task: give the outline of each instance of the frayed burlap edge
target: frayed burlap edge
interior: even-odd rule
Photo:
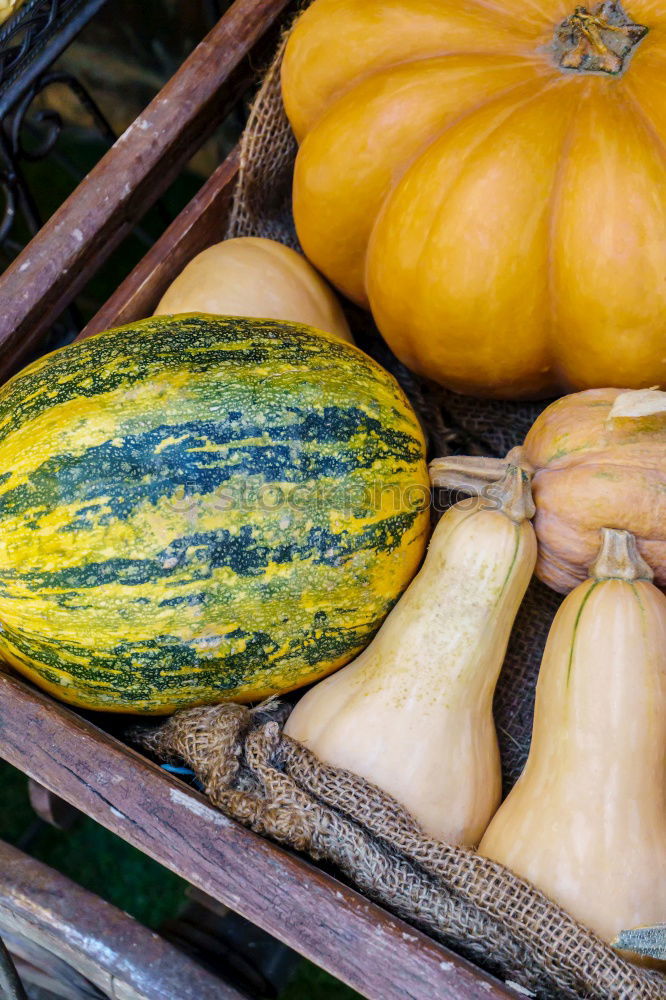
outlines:
[[[297,146],[281,100],[280,77],[282,60],[288,36],[286,31],[281,41],[276,54],[264,77],[261,87],[252,105],[247,125],[241,138],[239,172],[225,238],[258,236],[276,240],[300,250],[291,218],[291,181]]]
[[[232,704],[183,710],[155,730],[135,729],[134,740],[160,758],[183,760],[196,773],[212,803],[250,829],[333,864],[364,893],[495,974],[525,987],[546,1000],[664,1000],[666,981],[661,975],[634,967],[531,886],[497,864],[470,851],[429,840],[397,802],[359,776],[321,764],[305,747],[281,733],[291,706],[274,701],[255,710]]]

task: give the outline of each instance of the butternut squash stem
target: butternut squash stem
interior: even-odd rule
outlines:
[[[581,5],[557,27],[554,38],[553,49],[556,63],[561,69],[579,72],[606,73],[617,75],[623,72],[633,50],[647,34],[649,29],[632,21],[618,0],[605,0],[590,11]]]
[[[432,486],[450,489],[460,489],[467,490],[471,493],[478,493],[484,487],[491,483],[499,482],[507,473],[509,464],[506,460],[473,456],[450,456],[433,460],[428,467]]]
[[[628,581],[643,580],[651,581],[653,577],[653,571],[639,553],[635,536],[628,531],[608,528],[601,528],[602,544],[598,557],[591,567],[590,576],[595,580],[620,579]]]
[[[531,491],[531,471],[511,462],[492,458],[466,457],[453,457],[435,459],[429,467],[432,486],[460,491],[486,499],[492,507],[500,509],[504,514],[517,523],[533,517],[536,510]]]
[[[433,487],[464,490],[473,494],[481,493],[489,484],[498,482],[505,477],[510,466],[520,467],[531,478],[534,470],[525,457],[522,446],[511,449],[505,459],[474,456],[450,456],[434,459],[429,466],[430,479]]]
[[[499,504],[502,512],[514,522],[519,523],[525,520],[530,520],[535,514],[536,510],[531,489],[531,476],[528,472],[516,465],[510,464],[503,479],[498,482],[496,486],[490,486],[487,491]]]

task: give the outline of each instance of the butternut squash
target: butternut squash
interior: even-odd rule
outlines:
[[[552,625],[539,675],[531,750],[523,774],[495,816],[481,842],[479,852],[498,861],[531,882],[610,943],[624,929],[662,921],[666,915],[666,597],[651,583],[652,571],[639,555],[633,535],[624,531],[604,529],[602,549],[589,578],[565,599]]]
[[[278,242],[269,239],[248,237],[227,240],[206,249],[193,258],[168,288],[157,307],[155,315],[198,313],[282,320],[301,323],[332,334],[342,340],[354,343],[343,311],[334,293],[316,271],[300,254]]]
[[[499,803],[501,791],[500,761],[491,703],[514,619],[533,570],[536,557],[536,540],[529,519],[534,511],[527,474],[511,466],[502,482],[483,499],[466,500],[448,509],[435,530],[424,565],[367,649],[348,666],[310,690],[298,704],[286,724],[286,734],[301,741],[323,761],[363,776],[399,800],[430,836],[448,843],[476,845]]]

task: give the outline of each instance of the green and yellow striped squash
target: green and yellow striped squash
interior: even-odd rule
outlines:
[[[27,368],[0,390],[0,649],[6,661],[61,699],[86,708],[161,714],[185,705],[226,700],[252,700],[307,684],[351,660],[370,640],[421,562],[427,534],[427,475],[422,434],[417,419],[394,379],[359,349],[304,326],[274,321],[192,315],[148,319],[56,351]]]

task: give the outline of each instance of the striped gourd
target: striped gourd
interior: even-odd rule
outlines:
[[[303,326],[271,321],[193,315],[144,320],[60,350],[36,362],[0,390],[0,638],[3,658],[47,690],[76,705],[113,711],[168,712],[182,705],[230,699],[251,700],[304,685],[351,660],[370,639],[416,570],[424,550],[428,520],[424,444],[418,421],[394,379],[360,350]]]

